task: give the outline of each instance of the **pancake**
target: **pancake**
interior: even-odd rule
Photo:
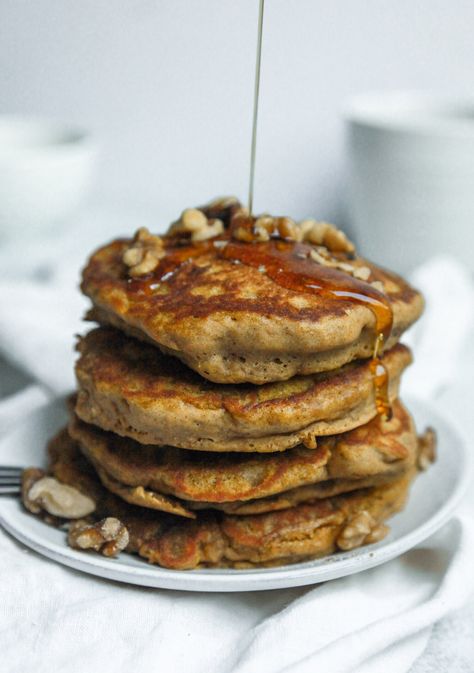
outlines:
[[[366,269],[370,274],[366,282],[339,268],[327,269],[314,259],[322,259],[317,246],[289,241],[232,242],[233,257],[228,246],[236,213],[230,221],[226,210],[220,217],[227,229],[214,240],[189,242],[170,234],[161,238],[154,237],[160,258],[158,265],[143,278],[130,277],[126,253],[135,251],[136,239],[120,239],[102,247],[93,254],[83,272],[82,291],[92,300],[94,308],[88,317],[103,324],[116,326],[131,335],[152,343],[165,353],[174,355],[205,378],[218,383],[263,383],[335,369],[356,359],[371,357],[378,330],[375,307],[384,306],[393,312],[393,326],[385,347],[387,351],[397,343],[401,335],[420,315],[423,305],[422,296],[397,275],[381,269],[350,252],[335,252],[333,257],[342,268]],[[281,273],[271,276],[269,263],[252,265],[248,251],[255,257],[272,260],[278,266],[281,256],[295,269],[317,277],[314,283],[306,283],[306,291],[291,289]],[[316,290],[321,272],[327,283],[335,283],[338,292]],[[383,284],[384,293],[374,289],[373,282]]]
[[[80,354],[76,367],[78,390],[76,413],[83,420],[145,444],[168,445],[189,449],[208,451],[275,452],[303,443],[315,447],[314,436],[342,433],[367,422],[376,415],[373,381],[369,360],[359,360],[331,372],[295,377],[285,382],[269,383],[258,387],[251,385],[227,385],[210,383],[176,360],[162,354],[154,347],[131,338],[112,328],[97,328],[79,340],[77,348]],[[392,402],[396,397],[401,373],[411,361],[410,351],[399,343],[384,355],[384,363],[389,375],[389,396]]]
[[[73,413],[69,425],[69,433],[95,468],[104,486],[130,503],[172,512],[169,503],[174,502],[174,513],[190,516],[193,509],[213,508],[238,514],[282,509],[304,501],[389,481],[410,469],[415,463],[417,452],[417,437],[412,419],[401,403],[394,404],[392,421],[386,422],[377,417],[365,425],[343,434],[321,438],[316,449],[310,449],[300,446],[280,454],[253,455],[232,453],[226,454],[199,453],[169,447],[137,446],[134,440],[123,438],[81,421]]]
[[[126,526],[129,536],[127,550],[163,567],[183,570],[199,567],[255,567],[295,562],[325,556],[341,549],[348,549],[377,541],[383,537],[387,530],[381,523],[391,515],[403,508],[411,482],[416,473],[414,469],[389,485],[360,490],[350,494],[321,500],[282,511],[241,517],[209,512],[201,513],[195,522],[127,504],[104,489],[67,431],[63,430],[49,443],[50,471],[59,481],[74,486],[94,499],[96,506],[95,518],[116,517]]]

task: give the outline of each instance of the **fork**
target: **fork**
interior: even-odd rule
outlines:
[[[20,493],[21,487],[21,475],[24,468],[9,466],[0,466],[0,495],[10,494],[11,495]]]

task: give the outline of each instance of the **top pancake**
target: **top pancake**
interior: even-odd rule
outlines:
[[[261,264],[259,268],[224,257],[222,239],[193,244],[167,236],[163,240],[166,253],[156,269],[144,280],[131,279],[122,257],[133,244],[130,239],[117,240],[101,248],[93,254],[83,273],[82,291],[92,299],[94,306],[91,318],[99,322],[116,326],[132,335],[151,342],[164,352],[176,356],[204,377],[214,382],[229,383],[249,382],[258,384],[288,379],[297,374],[307,374],[334,369],[355,359],[370,357],[374,344],[376,319],[368,304],[310,292],[302,292],[284,287],[269,276]],[[384,294],[393,312],[393,329],[385,347],[390,349],[403,333],[420,315],[423,303],[420,294],[397,276],[357,257],[350,262],[353,267],[368,267],[371,271],[370,282],[379,281],[384,284]],[[240,243],[263,252],[276,244],[273,240],[266,243]],[[332,269],[342,285],[353,281],[348,273]],[[368,283],[359,282],[361,294],[374,291]],[[182,261],[170,264],[177,254]],[[288,244],[290,255],[293,244]]]

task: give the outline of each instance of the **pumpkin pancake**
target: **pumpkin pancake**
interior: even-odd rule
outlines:
[[[190,517],[192,509],[215,508],[238,514],[284,509],[298,503],[393,480],[414,465],[417,451],[417,436],[411,417],[401,403],[394,404],[392,420],[385,422],[378,416],[365,425],[345,433],[321,438],[316,449],[310,449],[300,446],[279,454],[252,455],[235,453],[221,454],[188,451],[169,447],[144,446],[81,421],[74,413],[70,416],[69,433],[95,468],[104,486],[129,502],[146,507],[171,511],[169,501],[174,502],[174,513]]]
[[[211,451],[271,452],[284,450],[302,442],[311,447],[315,446],[315,436],[342,433],[367,422],[376,415],[373,380],[369,360],[358,360],[333,371],[293,378],[288,381],[271,383],[260,386],[210,383],[176,360],[162,354],[154,347],[126,336],[114,328],[98,328],[80,339],[77,348],[81,355],[75,367],[79,390],[76,405],[76,413],[83,420],[145,444],[167,445],[196,450]],[[401,373],[411,361],[410,351],[399,343],[384,355],[384,364],[389,375],[389,396],[392,402],[396,397]]]
[[[422,296],[397,275],[381,269],[350,252],[335,252],[328,263],[322,255],[320,246],[288,240],[237,242],[232,237],[243,211],[215,210],[211,213],[203,207],[201,211],[218,218],[224,228],[222,234],[213,239],[191,242],[171,234],[155,238],[160,262],[141,278],[131,277],[125,261],[138,255],[136,239],[120,239],[102,247],[93,254],[83,272],[82,289],[95,305],[89,317],[103,324],[116,326],[131,335],[152,343],[166,353],[177,357],[205,378],[218,383],[265,383],[337,368],[356,359],[370,357],[379,331],[377,311],[383,310],[393,315],[392,327],[387,328],[385,350],[392,348],[406,329],[419,317],[423,306]],[[366,280],[357,279],[348,269],[358,269]]]
[[[126,526],[129,534],[128,552],[138,554],[152,563],[163,567],[183,570],[199,567],[254,567],[297,562],[327,555],[342,549],[349,549],[381,540],[388,530],[382,521],[403,508],[411,482],[416,473],[415,468],[389,485],[359,490],[352,493],[297,506],[283,511],[238,517],[217,512],[202,512],[196,521],[189,521],[167,514],[131,505],[105,490],[67,431],[63,430],[49,443],[50,471],[59,481],[74,486],[94,499],[96,503],[95,518],[116,517]]]

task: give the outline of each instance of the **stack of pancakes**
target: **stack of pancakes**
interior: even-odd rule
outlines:
[[[93,301],[89,319],[100,324],[79,340],[76,369],[78,392],[71,402],[70,423],[49,445],[51,474],[93,498],[96,504],[93,520],[116,516],[129,531],[128,550],[162,566],[183,569],[205,566],[246,567],[300,561],[378,541],[386,534],[385,519],[403,507],[411,481],[418,471],[420,444],[411,417],[398,398],[400,376],[411,360],[410,350],[397,341],[422,311],[422,297],[402,279],[359,258],[341,231],[321,223],[297,225],[287,218],[250,218],[237,201],[228,199],[185,213],[162,238],[141,230],[131,239],[116,240],[94,253],[83,272],[82,291]],[[379,335],[381,309],[390,314],[390,325]]]

